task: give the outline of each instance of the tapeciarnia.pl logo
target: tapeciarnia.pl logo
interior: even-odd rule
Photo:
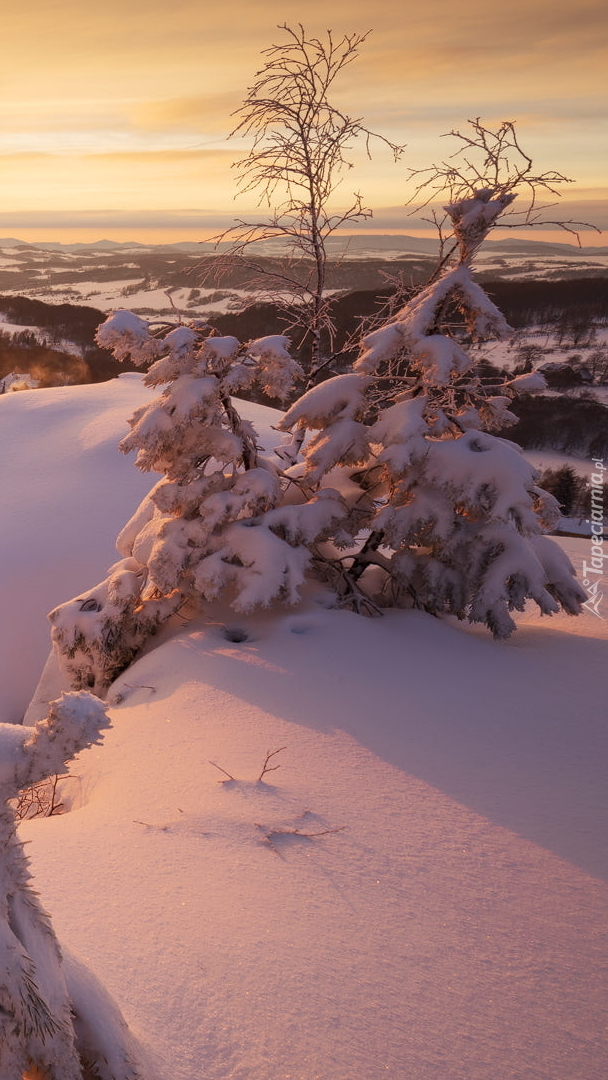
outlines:
[[[608,551],[604,552],[604,509],[603,505],[604,491],[604,480],[606,468],[602,459],[593,459],[592,463],[594,468],[590,478],[590,517],[587,521],[590,525],[591,537],[590,562],[583,560],[583,583],[589,594],[589,599],[581,606],[600,618],[604,618],[599,609],[604,595],[600,590],[603,580],[604,560],[608,558]]]

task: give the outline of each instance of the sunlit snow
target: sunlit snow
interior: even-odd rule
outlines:
[[[470,629],[417,612],[393,612],[372,620],[328,608],[324,590],[314,588],[299,606],[240,616],[218,604],[189,625],[177,620],[109,690],[111,728],[101,744],[80,754],[63,789],[71,813],[22,823],[35,881],[62,944],[79,956],[112,994],[135,1034],[154,1055],[158,1080],[512,1080],[604,1080],[608,1067],[605,1021],[608,912],[606,728],[602,707],[607,651],[608,591],[598,614],[541,618],[531,608],[508,643],[495,643],[484,629]],[[140,474],[116,448],[132,411],[152,398],[136,374],[100,385],[25,391],[0,398],[0,440],[3,464],[1,719],[20,722],[49,649],[46,611],[93,585],[116,558],[115,537],[157,476]],[[250,405],[245,407],[267,446],[281,441],[273,411]],[[562,542],[580,572],[589,541],[564,538]]]

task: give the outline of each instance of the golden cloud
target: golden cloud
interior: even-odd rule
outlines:
[[[139,102],[130,108],[129,112],[132,123],[149,131],[162,131],[179,129],[183,131],[212,133],[227,135],[232,127],[231,113],[241,104],[242,98],[235,90],[216,93],[207,93],[177,98]]]
[[[372,10],[366,0],[309,1],[303,12],[300,0],[283,0],[278,16],[276,4],[227,1],[211,8],[197,0],[182,0],[172,7],[154,0],[105,0],[103,7],[78,0],[32,0],[3,10],[2,102],[0,106],[0,150],[3,166],[4,206],[75,206],[110,199],[114,207],[199,205],[227,206],[235,188],[229,166],[239,150],[204,143],[219,143],[263,60],[260,50],[284,37],[275,24],[284,20],[293,25],[304,18],[308,32],[323,35],[329,18],[336,34],[374,29],[338,85],[337,98],[351,115],[360,115],[371,127],[409,145],[406,154],[412,166],[423,166],[448,152],[438,136],[472,117],[521,120],[523,146],[531,135],[534,155],[547,166],[582,176],[587,186],[601,182],[598,130],[604,116],[605,96],[598,93],[606,78],[600,54],[605,35],[605,0],[511,0],[509,5],[491,5],[485,0],[435,0],[431,5],[396,4],[394,0],[376,0]],[[380,152],[368,166],[356,156],[356,184],[371,205],[398,202],[404,183],[384,166]],[[20,149],[57,151],[26,157],[13,151]]]

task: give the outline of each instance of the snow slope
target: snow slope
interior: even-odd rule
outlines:
[[[205,617],[172,628],[112,687],[111,723],[103,744],[81,754],[64,789],[73,812],[22,824],[37,886],[61,941],[85,961],[116,998],[132,1028],[156,1056],[160,1080],[539,1080],[604,1080],[608,1066],[605,1020],[608,905],[606,726],[602,710],[608,612],[540,620],[531,609],[509,643],[415,612],[393,612],[375,621],[326,608],[323,591],[312,590],[300,607],[238,618],[218,606]],[[148,394],[136,375],[103,385],[24,392],[0,399],[0,433],[5,469],[1,572],[4,601],[2,710],[17,719],[46,653],[44,611],[95,581],[113,559],[112,540],[152,477],[143,477],[114,449],[128,414]],[[587,540],[563,540],[578,566],[587,554]],[[268,437],[272,413],[250,407]],[[268,751],[274,769],[258,780]]]
[[[140,473],[116,446],[129,429],[127,420],[137,406],[154,396],[137,373],[125,373],[116,380],[102,384],[27,391],[0,396],[0,438],[4,478],[0,500],[1,509],[0,556],[5,615],[0,624],[0,717],[5,721],[21,721],[49,648],[49,629],[45,614],[58,604],[95,584],[118,557],[115,547],[116,535],[158,475]],[[269,427],[277,414],[261,406],[251,406],[259,430],[270,447],[281,440]]]
[[[44,615],[57,604],[98,580],[116,557],[114,543],[118,529],[130,514],[134,499],[142,498],[153,479],[142,475],[116,450],[117,442],[128,430],[126,419],[147,392],[138,377],[124,376],[112,383],[25,391],[0,397],[0,434],[4,479],[1,496],[0,568],[4,607],[0,630],[0,715],[3,721],[20,721],[48,650],[49,632]]]

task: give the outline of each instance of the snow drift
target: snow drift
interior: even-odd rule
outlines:
[[[607,909],[605,726],[599,709],[606,652],[606,620],[592,613],[544,619],[527,610],[514,640],[499,645],[485,634],[416,612],[394,611],[374,621],[326,608],[326,592],[309,589],[300,607],[250,615],[230,613],[218,603],[189,625],[172,624],[112,687],[105,742],[81,753],[64,788],[70,814],[22,823],[35,881],[62,944],[81,958],[117,1001],[132,1030],[154,1056],[160,1080],[370,1080],[371,1076],[449,1080],[601,1080],[608,1066],[604,1021]],[[150,484],[115,449],[132,409],[150,399],[138,376],[98,386],[27,391],[0,399],[0,433],[5,471],[2,552],[2,719],[19,721],[48,650],[47,610],[95,581],[115,559],[114,536]],[[579,570],[587,541],[562,541]],[[271,412],[252,405],[249,416],[270,433]]]

